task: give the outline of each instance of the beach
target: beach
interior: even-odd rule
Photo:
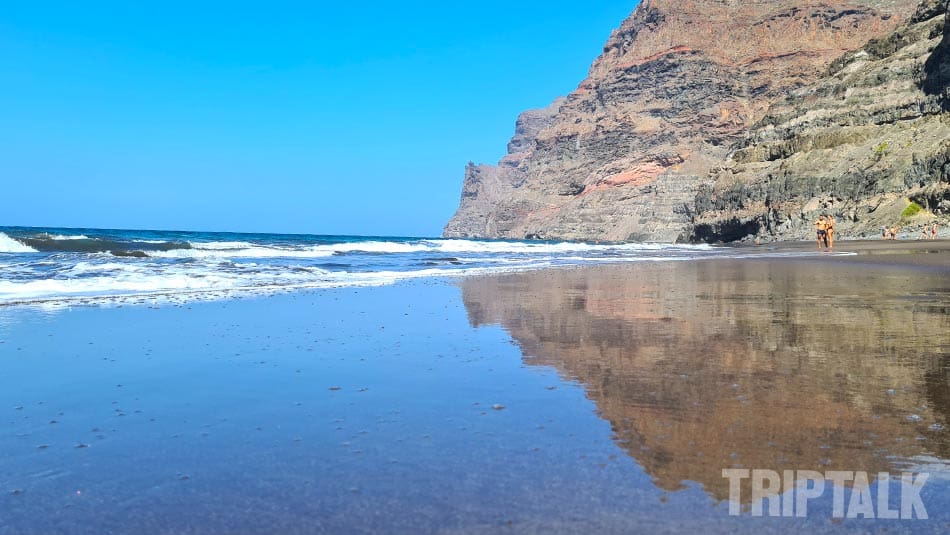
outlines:
[[[374,287],[305,288],[268,295],[229,295],[206,301],[0,307],[0,523],[0,535],[75,533],[685,533],[867,533],[944,533],[950,523],[950,256],[950,241],[838,242],[835,254],[815,253],[813,243],[739,247],[730,258],[666,259],[405,279]],[[752,517],[745,499],[741,515],[729,515],[730,488],[723,468],[929,473],[921,494],[928,520],[833,519],[831,493],[813,502],[807,517]]]

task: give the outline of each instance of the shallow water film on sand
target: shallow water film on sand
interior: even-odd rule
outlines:
[[[389,286],[330,288],[267,296],[134,306],[0,307],[0,534],[109,533],[784,533],[944,533],[950,525],[950,387],[950,283],[945,245],[855,248],[856,256],[726,258],[630,263],[404,281]],[[825,492],[794,487],[799,475],[821,474]],[[928,477],[916,496],[900,482],[904,472]],[[737,497],[724,470],[749,470]],[[760,492],[753,501],[753,471],[758,471]],[[902,519],[902,492],[906,492],[910,516]],[[840,511],[833,478],[841,477]]]

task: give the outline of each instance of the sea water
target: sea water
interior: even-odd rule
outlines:
[[[692,258],[716,253],[710,246],[653,244],[455,240],[420,238],[122,230],[0,227],[0,304],[23,303],[59,303],[80,300],[127,299],[131,297],[202,298],[219,297],[237,293],[258,293],[308,288],[382,285],[409,278],[469,275],[608,261],[635,261]]]
[[[594,263],[685,260],[742,255],[741,249],[686,244],[476,240],[460,239],[170,231],[0,227],[0,305],[41,303],[46,305],[138,299],[164,299],[183,300],[223,297],[244,293],[264,293],[309,288],[383,285],[406,279],[521,271],[560,266],[575,266]]]

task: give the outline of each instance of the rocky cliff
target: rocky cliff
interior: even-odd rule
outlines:
[[[444,229],[447,237],[477,237],[643,240],[708,239],[733,226],[721,176],[738,147],[753,155],[772,105],[783,105],[789,95],[801,95],[834,71],[851,68],[839,59],[878,38],[884,44],[893,31],[912,20],[931,29],[944,19],[934,8],[929,18],[917,8],[918,0],[810,1],[644,0],[608,41],[586,78],[574,92],[543,110],[527,112],[520,117],[506,156],[496,165],[468,165],[459,209]],[[931,79],[930,98],[940,92],[939,76]],[[761,217],[751,213],[738,215],[739,223]]]
[[[914,236],[920,227],[950,215],[950,57],[950,28],[946,24],[946,1],[924,3],[907,24],[885,38],[872,40],[866,46],[833,62],[827,76],[780,99],[756,125],[719,170],[714,171],[697,196],[693,239],[707,241],[728,241],[757,236],[768,240],[812,237],[814,221],[821,212],[835,215],[838,234],[849,237],[878,236],[881,225],[906,227]],[[924,209],[914,216],[905,211],[912,201]]]

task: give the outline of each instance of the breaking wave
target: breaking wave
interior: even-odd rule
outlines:
[[[4,233],[0,232],[0,253],[33,253],[38,251],[19,241],[11,238]]]
[[[463,253],[532,255],[543,254],[590,253],[616,256],[647,251],[686,250],[701,251],[710,249],[709,245],[627,244],[594,244],[570,242],[515,242],[460,240],[417,240],[412,242],[404,241],[380,241],[346,242],[306,246],[268,246],[244,242],[189,242],[187,247],[178,247],[162,251],[148,251],[147,255],[153,257],[178,258],[209,258],[213,257],[230,258],[315,258],[331,256],[360,254],[364,255],[375,254],[390,255],[416,253],[451,254]]]
[[[412,278],[460,276],[530,270],[550,267],[625,262],[681,261],[720,256],[738,257],[739,251],[703,245],[442,239],[378,238],[331,236],[68,229],[40,229],[0,227],[0,252],[5,253],[0,270],[0,304],[94,302],[159,298],[177,300],[232,296],[241,293],[255,294],[298,289],[381,285]]]
[[[55,236],[42,235],[34,237],[22,237],[17,239],[35,252],[47,252],[110,253],[116,256],[147,256],[151,253],[191,248],[189,242],[179,241],[164,241],[124,240],[104,238],[91,238],[83,235],[77,236]]]

